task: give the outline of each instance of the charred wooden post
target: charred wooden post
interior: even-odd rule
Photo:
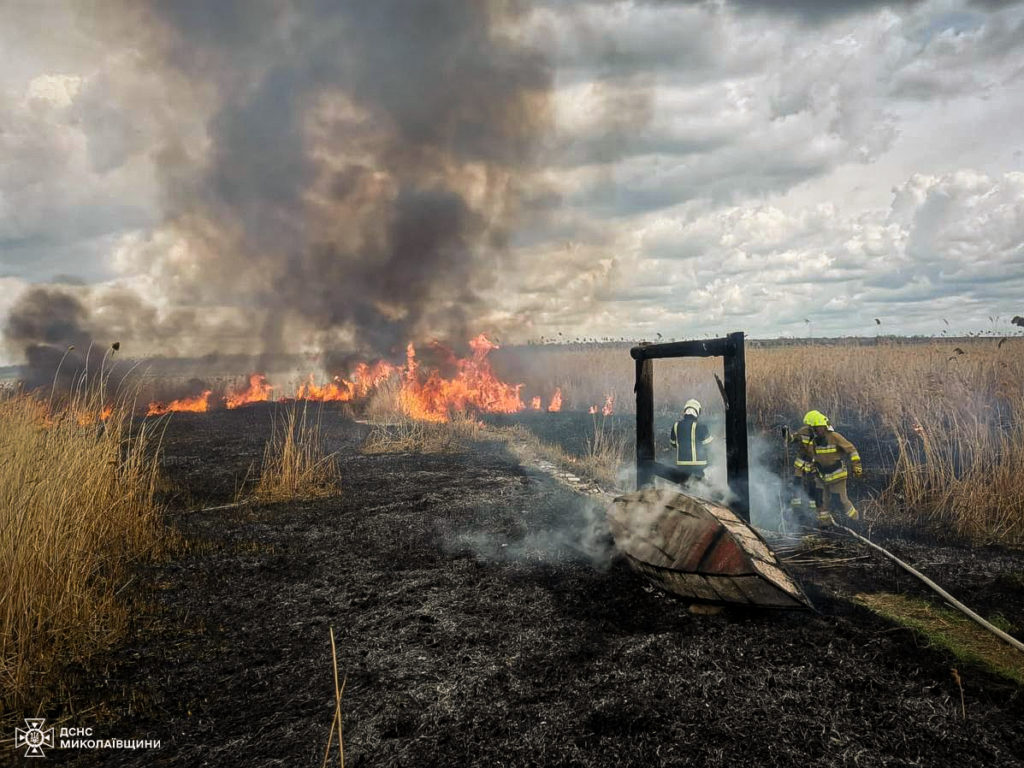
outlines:
[[[636,382],[637,488],[641,489],[654,481],[657,475],[681,484],[686,482],[688,475],[675,468],[656,463],[655,456],[653,397],[653,360],[663,358],[720,356],[724,358],[724,386],[726,401],[726,441],[728,486],[735,496],[733,511],[743,520],[749,523],[749,473],[748,462],[744,334],[738,331],[724,338],[701,341],[688,341],[659,344],[643,343],[631,349],[631,355],[636,362]]]
[[[654,476],[652,469],[655,462],[655,448],[653,400],[653,361],[649,359],[636,359],[636,380],[635,384],[636,404],[636,488],[640,489],[653,482]]]
[[[724,359],[724,384],[727,401],[726,420],[727,475],[729,487],[735,496],[733,510],[740,518],[749,523],[750,519],[746,397],[745,364],[745,349],[744,334],[740,332],[729,334],[728,339],[730,348]]]

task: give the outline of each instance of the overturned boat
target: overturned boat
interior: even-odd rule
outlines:
[[[617,546],[634,569],[661,588],[694,602],[722,603],[779,608],[810,608],[809,601],[796,583],[782,568],[764,540],[731,510],[713,502],[673,490],[649,487],[614,499],[608,511],[608,523]]]

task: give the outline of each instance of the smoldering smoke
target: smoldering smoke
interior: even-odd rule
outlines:
[[[208,114],[202,152],[186,146],[181,125],[170,121],[162,145],[153,152],[162,176],[165,213],[159,232],[186,244],[171,256],[159,246],[143,250],[140,267],[158,281],[163,307],[229,308],[250,319],[253,346],[271,355],[293,349],[297,338],[312,339],[329,355],[389,355],[424,337],[465,340],[486,310],[479,293],[493,286],[510,234],[537,210],[536,154],[548,124],[552,72],[546,57],[519,38],[516,25],[530,7],[516,0],[234,1],[181,0],[174,2],[88,4],[89,28],[135,54],[135,61],[164,83],[175,114]],[[27,350],[86,340],[75,328],[91,327],[96,338],[106,335],[70,293],[40,291],[17,307],[5,332],[6,340]],[[195,339],[216,339],[218,329],[196,310],[183,334]],[[66,333],[37,321],[45,306]]]

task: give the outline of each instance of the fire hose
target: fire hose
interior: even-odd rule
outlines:
[[[992,624],[955,598],[930,579],[885,549],[862,536],[848,527],[835,523],[833,526],[844,531],[863,543],[887,557],[908,573],[915,577],[943,598],[946,602],[985,629],[992,633],[1018,650],[1024,652],[1024,644],[1015,638]]]

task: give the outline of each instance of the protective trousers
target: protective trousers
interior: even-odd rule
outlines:
[[[826,483],[820,477],[815,481],[821,495],[822,503],[819,513],[819,518],[833,511],[842,511],[846,517],[852,520],[858,519],[858,513],[855,507],[847,495],[847,481],[845,476],[839,479]]]
[[[802,467],[797,467],[792,478],[792,495],[790,505],[792,510],[797,511],[802,510],[806,504],[809,510],[813,511],[817,510],[820,494],[815,485],[814,475],[807,473]]]

